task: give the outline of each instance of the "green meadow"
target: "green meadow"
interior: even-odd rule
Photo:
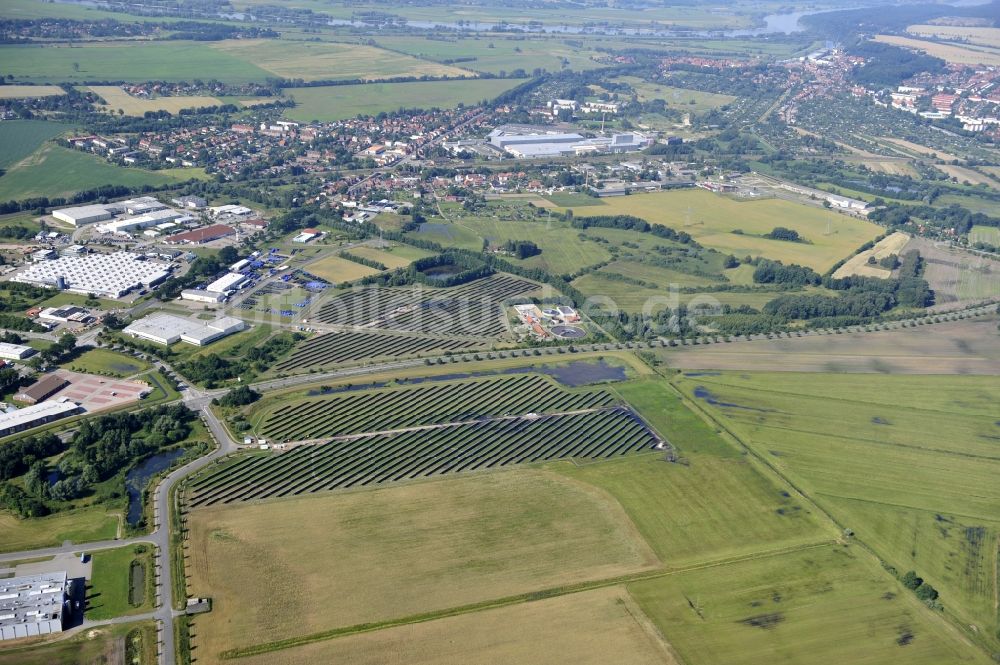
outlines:
[[[723,373],[680,378],[677,385],[767,463],[782,473],[839,523],[901,574],[911,569],[938,589],[944,612],[968,629],[969,635],[996,652],[1000,647],[996,605],[997,532],[1000,525],[1000,455],[995,444],[1000,435],[996,406],[1000,401],[1000,387],[993,376],[904,376],[801,374]]]
[[[434,81],[397,83],[377,83],[335,86],[322,86],[288,89],[283,93],[297,102],[294,108],[286,110],[285,115],[291,119],[303,122],[317,121],[329,122],[351,118],[360,115],[369,116],[384,112],[392,112],[404,108],[450,108],[462,104],[470,105],[493,98],[524,81],[491,79],[487,80]]]

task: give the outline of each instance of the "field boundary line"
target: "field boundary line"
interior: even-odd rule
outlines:
[[[671,569],[658,569],[638,572],[621,576],[544,589],[425,613],[416,614],[384,621],[359,624],[252,646],[230,649],[217,654],[221,660],[232,660],[296,647],[318,642],[401,626],[427,622],[486,610],[495,609],[609,587],[651,580],[711,568],[767,558],[834,545],[836,541],[831,538],[818,541]]]
[[[846,527],[828,510],[819,504],[813,496],[807,493],[785,473],[767,459],[757,449],[746,442],[724,423],[695,401],[689,399],[671,380],[666,383],[693,412],[701,415],[703,419],[733,441],[757,463],[795,491],[805,503],[827,519],[834,526],[843,532]],[[988,657],[990,652],[988,647],[978,639],[976,635],[967,631],[956,615],[935,612],[911,595],[916,607],[926,610],[925,615],[934,618],[945,631],[955,634],[963,641],[978,648],[980,652]],[[880,567],[884,568],[886,561],[875,549],[861,538],[854,536],[850,539],[871,556]],[[885,570],[887,575],[898,581],[894,575]]]

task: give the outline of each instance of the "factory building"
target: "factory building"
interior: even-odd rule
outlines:
[[[167,207],[153,197],[145,196],[118,202],[71,207],[55,210],[52,214],[55,219],[66,222],[76,227],[112,219],[114,216],[126,213],[133,215],[139,215],[164,209]]]
[[[64,418],[82,412],[82,407],[71,401],[54,400],[37,404],[5,413],[0,413],[0,436],[7,436]],[[0,580],[1,585],[5,580]]]
[[[64,378],[55,374],[49,374],[14,395],[14,400],[33,405],[42,402],[66,386],[69,382]]]
[[[652,144],[652,138],[638,132],[626,132],[588,139],[577,133],[560,133],[547,131],[543,128],[509,126],[495,129],[488,137],[491,145],[515,157],[522,158],[556,157],[567,155],[581,155],[601,153],[619,153],[639,151]]]
[[[34,349],[28,346],[3,342],[0,342],[0,359],[11,360],[22,360],[30,356],[35,353]]]
[[[165,223],[194,219],[189,216],[172,210],[166,209],[151,212],[128,218],[112,221],[105,224],[100,224],[95,227],[99,233],[125,233]]]
[[[70,612],[69,601],[71,590],[66,571],[0,579],[0,640],[9,640],[63,632],[64,622]]]
[[[26,283],[84,294],[91,294],[112,299],[120,298],[134,289],[154,286],[167,278],[172,267],[161,263],[147,261],[142,255],[128,252],[118,252],[113,254],[92,254],[80,256],[65,256],[31,265],[14,276],[11,281]]]
[[[122,332],[133,337],[147,340],[157,344],[168,345],[181,341],[197,346],[202,346],[221,338],[245,329],[245,324],[242,320],[231,317],[222,317],[214,321],[206,322],[165,314],[152,314],[130,324]]]
[[[248,278],[240,273],[230,272],[229,273],[207,285],[205,290],[210,292],[223,293],[235,289]]]
[[[181,299],[196,302],[211,303],[215,304],[221,302],[225,296],[221,293],[198,289],[186,289],[181,292]]]

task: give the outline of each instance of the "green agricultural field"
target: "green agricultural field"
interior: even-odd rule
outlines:
[[[453,247],[478,251],[482,248],[482,238],[470,227],[464,224],[434,221],[436,222],[426,222],[420,225],[417,231],[408,232],[415,237],[435,242],[446,247]]]
[[[586,194],[573,192],[556,192],[556,193],[545,195],[543,198],[558,207],[569,208],[596,206],[601,206],[605,204],[603,200]]]
[[[121,377],[131,376],[150,368],[149,363],[126,355],[103,349],[91,349],[72,361],[63,365],[67,369],[80,372]]]
[[[213,44],[213,50],[224,53],[245,62],[252,63],[277,77],[310,81],[337,80],[372,80],[404,76],[461,76],[469,74],[464,70],[365,45],[342,44],[326,42],[301,42],[272,39],[256,40],[227,40]]]
[[[740,201],[701,190],[686,190],[619,197],[606,200],[606,205],[600,208],[573,210],[577,216],[629,214],[691,234],[701,245],[741,257],[748,254],[808,266],[822,272],[849,255],[862,244],[878,236],[882,230],[874,224],[817,208],[777,199],[749,201]],[[782,226],[796,230],[807,242],[796,243],[761,238],[777,226]]]
[[[8,169],[35,152],[48,140],[67,132],[71,128],[59,123],[34,120],[15,120],[0,123],[0,168]]]
[[[768,463],[778,469],[898,571],[913,570],[939,590],[944,611],[960,625],[980,627],[972,635],[992,650],[998,650],[995,567],[1000,508],[1000,486],[994,481],[1000,471],[1000,457],[992,443],[998,435],[995,404],[1000,403],[1000,388],[991,376],[892,376],[870,375],[723,373],[713,376],[692,376],[678,381],[684,392],[705,408]]]
[[[145,612],[152,608],[155,596],[153,592],[153,561],[151,545],[131,545],[113,549],[96,551],[92,555],[92,574],[87,592],[88,599],[85,614],[87,619],[96,621]]]
[[[730,95],[717,94],[665,85],[644,80],[637,77],[625,76],[613,80],[630,85],[635,91],[640,102],[647,102],[656,99],[661,99],[666,102],[668,107],[698,113],[702,113],[731,103],[738,98]]]
[[[644,570],[656,564],[656,557],[642,541],[617,503],[603,492],[552,473],[519,470],[374,490],[235,506],[222,505],[190,511],[188,518],[191,540],[188,593],[213,596],[213,612],[194,618],[195,645],[205,662],[215,661],[220,651],[366,622],[384,620],[537,590]],[[253,588],[246,584],[246,570],[256,570]],[[539,507],[559,505],[557,514]]]
[[[592,58],[597,52],[571,46],[565,43],[565,39],[538,37],[526,38],[522,36],[510,37],[491,35],[482,37],[468,38],[454,37],[450,38],[392,37],[379,37],[375,40],[380,46],[410,54],[417,57],[440,62],[464,58],[474,58],[474,60],[453,63],[455,67],[496,74],[503,72],[511,73],[519,69],[530,75],[537,67],[555,73],[565,68],[579,71],[601,67]]]
[[[647,380],[616,385],[613,390],[629,401],[667,440],[677,447],[685,463],[666,463],[660,455],[635,456],[610,462],[580,466],[558,463],[550,468],[603,489],[617,499],[664,564],[673,568],[833,539],[833,532],[822,527],[818,519],[797,499],[771,481],[682,405],[680,398],[661,381]]]
[[[463,104],[475,104],[495,97],[524,81],[492,79],[487,80],[439,81],[332,86],[286,89],[285,95],[296,100],[296,107],[285,110],[285,115],[291,119],[303,122],[317,121],[328,122],[350,118],[360,115],[376,115],[382,112],[393,112],[403,108],[448,108]]]
[[[134,43],[88,43],[71,45],[0,45],[0,62],[4,62],[4,72],[15,76],[14,81],[82,83],[89,80],[109,80],[142,81],[152,80],[175,81],[215,78],[230,83],[262,81],[274,74],[254,64],[254,58],[226,52],[224,43],[163,41]]]
[[[16,551],[58,546],[68,539],[76,543],[113,539],[116,535],[119,519],[118,513],[111,513],[103,506],[95,506],[64,511],[45,517],[22,520],[5,511],[0,512],[0,531],[5,535],[0,544],[1,551]]]
[[[992,245],[995,247],[1000,247],[1000,228],[977,225],[972,228],[969,233],[969,243],[975,243],[980,242]]]
[[[746,664],[803,665],[825,665],[829,663],[851,663],[856,665],[966,663],[988,663],[987,657],[970,646],[903,587],[884,572],[858,547],[831,544],[795,552],[679,574],[626,585],[638,604],[665,635],[686,665]]]
[[[541,250],[541,254],[521,260],[506,256],[512,262],[526,267],[541,268],[555,274],[571,273],[583,267],[607,260],[612,256],[603,244],[579,240],[580,230],[572,228],[568,223],[560,221],[506,221],[494,218],[463,216],[456,224],[475,233],[477,237],[484,238],[492,245],[500,245],[509,240],[530,240],[536,243]]]
[[[408,245],[394,244],[391,246],[380,248],[365,246],[352,247],[348,251],[352,254],[381,263],[390,269],[405,268],[415,260],[431,256],[434,253]]]
[[[110,184],[138,187],[148,184],[153,185],[184,181],[204,173],[199,169],[150,171],[138,168],[125,168],[110,164],[97,156],[54,145],[46,145],[7,171],[0,179],[0,200],[16,200],[39,196],[69,196],[76,192]]]
[[[646,311],[655,312],[665,307],[707,305],[711,306],[715,304],[737,306],[746,305],[758,309],[776,297],[779,293],[767,290],[756,290],[747,292],[719,290],[720,291],[707,290],[694,293],[678,292],[675,303],[668,284],[664,284],[658,288],[634,285],[627,282],[609,278],[602,275],[602,271],[596,271],[579,277],[571,282],[574,286],[589,297],[597,297],[608,298],[623,311],[636,313]],[[824,289],[809,287],[802,292],[828,292]]]

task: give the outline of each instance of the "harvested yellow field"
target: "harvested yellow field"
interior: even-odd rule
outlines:
[[[219,505],[190,512],[189,594],[213,596],[213,612],[195,619],[195,643],[200,663],[214,662],[221,651],[363,623],[403,617],[585,581],[610,578],[656,566],[659,561],[618,503],[602,490],[546,471],[519,470],[403,485],[392,488],[346,492],[236,506]]]
[[[893,175],[902,175],[917,178],[918,174],[911,164],[904,160],[887,159],[883,160],[865,160],[864,164],[869,167],[872,171],[882,173]]]
[[[1000,28],[956,26],[918,24],[909,26],[906,31],[919,37],[932,37],[949,40],[955,40],[995,48],[1000,48]]]
[[[905,37],[889,35],[876,35],[875,41],[920,51],[942,59],[949,63],[968,65],[1000,65],[1000,53],[978,50],[974,48],[940,43]]]
[[[995,188],[1000,186],[1000,182],[988,176],[982,174],[971,168],[944,164],[939,165],[935,165],[935,167],[960,183],[968,182],[973,185],[983,184]]]
[[[147,99],[138,98],[131,95],[118,86],[89,86],[89,89],[104,99],[106,103],[103,108],[114,112],[120,109],[128,116],[142,116],[149,111],[166,111],[173,114],[178,113],[181,109],[205,107],[221,105],[223,102],[217,98],[209,96],[172,96]]]
[[[63,95],[67,93],[60,87],[55,85],[0,85],[0,99],[11,99],[26,98],[45,97]]]
[[[257,40],[231,40],[214,43],[212,47],[249,62],[279,77],[309,81],[338,80],[376,80],[404,76],[472,76],[470,71],[425,60],[375,47],[364,45],[324,42],[302,42],[267,39]]]
[[[627,663],[631,665],[679,665],[680,661],[623,587],[611,587],[591,591],[349,636],[241,659],[243,665],[290,665],[298,663],[350,663],[354,665],[465,665],[469,663],[517,663],[521,665],[603,665],[609,663]]]
[[[306,265],[308,272],[332,283],[348,282],[379,273],[377,269],[334,255],[330,255]]]
[[[887,278],[891,276],[891,271],[876,265],[868,264],[869,257],[874,257],[876,261],[893,254],[899,255],[902,250],[909,241],[910,236],[902,232],[895,232],[877,243],[873,248],[855,255],[836,271],[834,272],[833,277],[838,279],[854,275],[870,277]]]

